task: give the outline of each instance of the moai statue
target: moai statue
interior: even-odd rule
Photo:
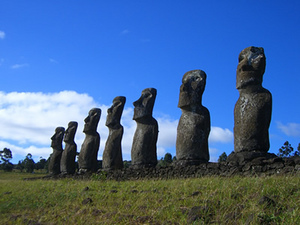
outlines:
[[[63,150],[62,144],[63,136],[64,138],[65,128],[63,127],[57,127],[55,130],[55,134],[51,137],[52,143],[51,141],[51,146],[53,150],[53,152],[50,157],[49,167],[48,167],[50,175],[56,175],[60,174],[60,163]]]
[[[193,70],[184,74],[180,88],[179,102],[178,105],[182,112],[177,129],[176,150],[176,155],[179,165],[196,165],[202,163],[208,162],[209,158],[208,139],[210,131],[210,114],[207,108],[202,105],[202,96],[205,88],[206,82],[206,73],[201,70]]]
[[[152,113],[154,105],[157,92],[156,88],[148,88],[143,90],[141,96],[138,100],[133,103],[134,107],[134,113],[133,120],[135,120],[137,124],[136,130],[134,135],[132,147],[131,151],[132,167],[135,168],[151,167],[155,167],[157,163],[157,149],[156,145],[158,136],[158,124],[156,120],[152,117]]]
[[[96,172],[97,168],[97,162],[98,164],[97,158],[100,142],[100,136],[97,130],[98,123],[100,119],[101,113],[101,109],[97,108],[94,108],[89,111],[89,115],[86,117],[84,121],[85,123],[83,131],[86,135],[80,151],[78,159],[79,171],[80,174],[83,174],[87,172]]]
[[[113,99],[113,104],[107,111],[106,125],[109,129],[109,135],[107,139],[103,155],[102,165],[103,169],[121,169],[123,168],[123,164],[121,144],[123,133],[123,127],[120,123],[121,116],[123,111],[126,100],[126,98],[122,96],[117,97]]]
[[[77,150],[77,146],[74,140],[75,135],[78,125],[78,123],[74,121],[70,121],[72,122],[69,122],[67,130],[65,132],[64,138],[65,146],[64,150],[62,154],[61,162],[60,167],[62,175],[63,174],[73,174],[75,173],[76,165],[75,161]]]
[[[266,60],[263,48],[257,47],[248,47],[239,53],[239,61],[236,74],[236,87],[238,90],[240,95],[234,109],[234,152],[259,152],[264,153],[268,152],[270,146],[269,141],[269,135],[268,131],[271,119],[272,105],[272,97],[270,92],[266,89],[262,87],[263,75],[265,71]]]

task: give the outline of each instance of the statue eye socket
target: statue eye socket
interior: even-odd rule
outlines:
[[[201,81],[203,79],[199,76],[197,76],[196,78],[195,76],[195,81]]]
[[[123,104],[122,103],[122,102],[116,102],[113,104],[114,108],[118,107]]]
[[[244,59],[244,55],[240,55],[239,58],[239,62],[243,60]]]
[[[144,93],[143,96],[144,98],[148,98],[150,95],[150,93]]]

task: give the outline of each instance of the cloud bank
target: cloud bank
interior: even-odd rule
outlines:
[[[225,129],[218,127],[216,127],[212,126],[209,138],[209,142],[212,143],[219,142],[224,143],[228,143],[232,141],[233,139],[233,134],[229,129]]]
[[[48,158],[52,152],[50,139],[53,134],[56,127],[61,126],[67,128],[67,124],[71,121],[78,121],[78,129],[76,133],[75,140],[79,152],[85,136],[83,132],[84,120],[91,108],[97,107],[101,109],[102,113],[98,127],[98,131],[101,137],[100,148],[98,158],[101,159],[108,133],[108,129],[105,125],[107,110],[110,106],[97,103],[92,97],[87,94],[83,94],[72,91],[64,91],[57,93],[46,93],[14,92],[8,93],[0,92],[0,150],[6,147],[11,149],[14,156],[17,155],[23,159],[28,153],[32,154],[36,161],[41,157]],[[159,125],[159,133],[157,147],[157,153],[159,158],[163,156],[170,148],[175,149],[178,120],[172,119],[168,116],[156,118]],[[123,159],[130,160],[131,145],[136,127],[136,123],[132,120],[133,114],[133,107],[125,107],[122,117],[121,122],[124,128],[124,133],[122,143]],[[209,142],[212,143],[224,143],[232,141],[233,136],[231,131],[217,127],[212,127]]]

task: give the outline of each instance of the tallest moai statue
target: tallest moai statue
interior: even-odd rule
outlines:
[[[241,152],[254,152],[267,153],[270,147],[269,140],[269,135],[268,131],[271,119],[272,105],[272,95],[268,90],[262,87],[263,75],[265,71],[266,61],[263,47],[248,47],[239,53],[239,61],[236,74],[236,87],[238,90],[240,95],[234,109],[234,150],[236,153]]]

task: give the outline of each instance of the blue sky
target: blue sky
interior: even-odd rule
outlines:
[[[39,1],[35,0],[27,1],[3,0],[0,4],[0,74],[1,78],[0,99],[0,148],[9,147],[13,153],[13,163],[24,158],[29,151],[37,161],[41,156],[47,158],[52,151],[50,144],[55,127],[60,126],[66,127],[69,121],[74,120],[80,123],[76,135],[76,141],[79,152],[84,136],[82,130],[85,118],[92,107],[101,107],[102,113],[98,130],[101,137],[101,146],[99,152],[100,160],[108,133],[105,123],[106,112],[114,97],[122,95],[127,97],[122,121],[125,131],[123,139],[123,159],[130,159],[130,150],[136,122],[132,121],[133,109],[133,102],[138,99],[143,89],[153,86],[158,91],[153,115],[159,123],[158,157],[162,157],[167,152],[175,155],[176,130],[181,111],[177,107],[182,75],[189,70],[198,69],[204,70],[207,75],[206,89],[203,96],[203,105],[210,110],[212,130],[209,141],[211,161],[215,161],[222,152],[229,154],[233,149],[233,109],[239,95],[235,87],[236,71],[239,52],[249,46],[264,47],[267,63],[263,86],[273,94],[273,110],[270,131],[270,152],[276,153],[287,139],[295,149],[300,142],[299,89],[300,78],[298,70],[300,46],[299,41],[300,5],[298,1],[174,1]]]

